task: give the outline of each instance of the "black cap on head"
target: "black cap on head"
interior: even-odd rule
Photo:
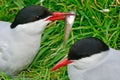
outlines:
[[[109,48],[105,43],[98,39],[93,37],[88,37],[90,38],[84,38],[78,41],[72,45],[69,51],[68,58],[70,60],[74,60],[81,59],[82,58],[91,56],[91,55],[100,53],[100,52],[109,50]]]
[[[17,25],[31,22],[39,20],[47,17],[53,14],[53,13],[48,10],[45,8],[41,6],[33,5],[35,6],[28,6],[19,11],[14,21],[11,25],[10,27],[13,28],[15,28]]]

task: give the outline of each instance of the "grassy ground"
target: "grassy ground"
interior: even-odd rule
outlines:
[[[62,21],[56,21],[48,25],[48,26],[44,32],[42,39],[40,51],[39,51],[37,56],[33,62],[30,67],[18,74],[15,78],[15,80],[26,80],[28,77],[29,79],[28,80],[68,80],[67,71],[66,72],[66,67],[60,69],[55,72],[50,72],[50,70],[55,63],[56,63],[67,54],[68,51],[71,44],[72,44],[76,41],[82,38],[92,36],[96,37],[102,40],[111,47],[116,49],[120,49],[120,2],[117,0],[92,0],[49,0],[45,0],[42,2],[41,2],[38,0],[0,0],[0,20],[8,21],[12,22],[16,14],[19,10],[25,6],[32,5],[42,5],[52,11],[56,11],[67,12],[71,10],[75,11],[77,15],[74,25],[67,44],[65,48],[63,48],[63,42],[64,26],[64,22]],[[4,80],[9,80],[9,77],[2,73],[0,75]],[[110,10],[110,12],[101,12],[102,9],[104,9],[106,8]]]

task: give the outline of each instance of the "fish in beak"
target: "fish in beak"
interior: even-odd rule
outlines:
[[[75,18],[75,12],[70,11],[69,14],[73,14],[71,15],[66,15],[65,20],[65,24],[64,37],[64,47],[66,45],[69,35],[73,25]]]

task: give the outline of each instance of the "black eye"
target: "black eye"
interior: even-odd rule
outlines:
[[[36,20],[39,20],[40,18],[40,16],[36,16]]]

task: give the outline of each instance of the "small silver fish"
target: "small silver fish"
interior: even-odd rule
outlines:
[[[70,32],[72,28],[73,22],[74,24],[75,16],[75,12],[71,11],[69,13],[73,14],[71,15],[66,16],[65,21],[65,25],[64,38],[64,47],[66,45]]]
[[[107,13],[111,11],[108,9],[103,9],[98,11],[102,12]]]

